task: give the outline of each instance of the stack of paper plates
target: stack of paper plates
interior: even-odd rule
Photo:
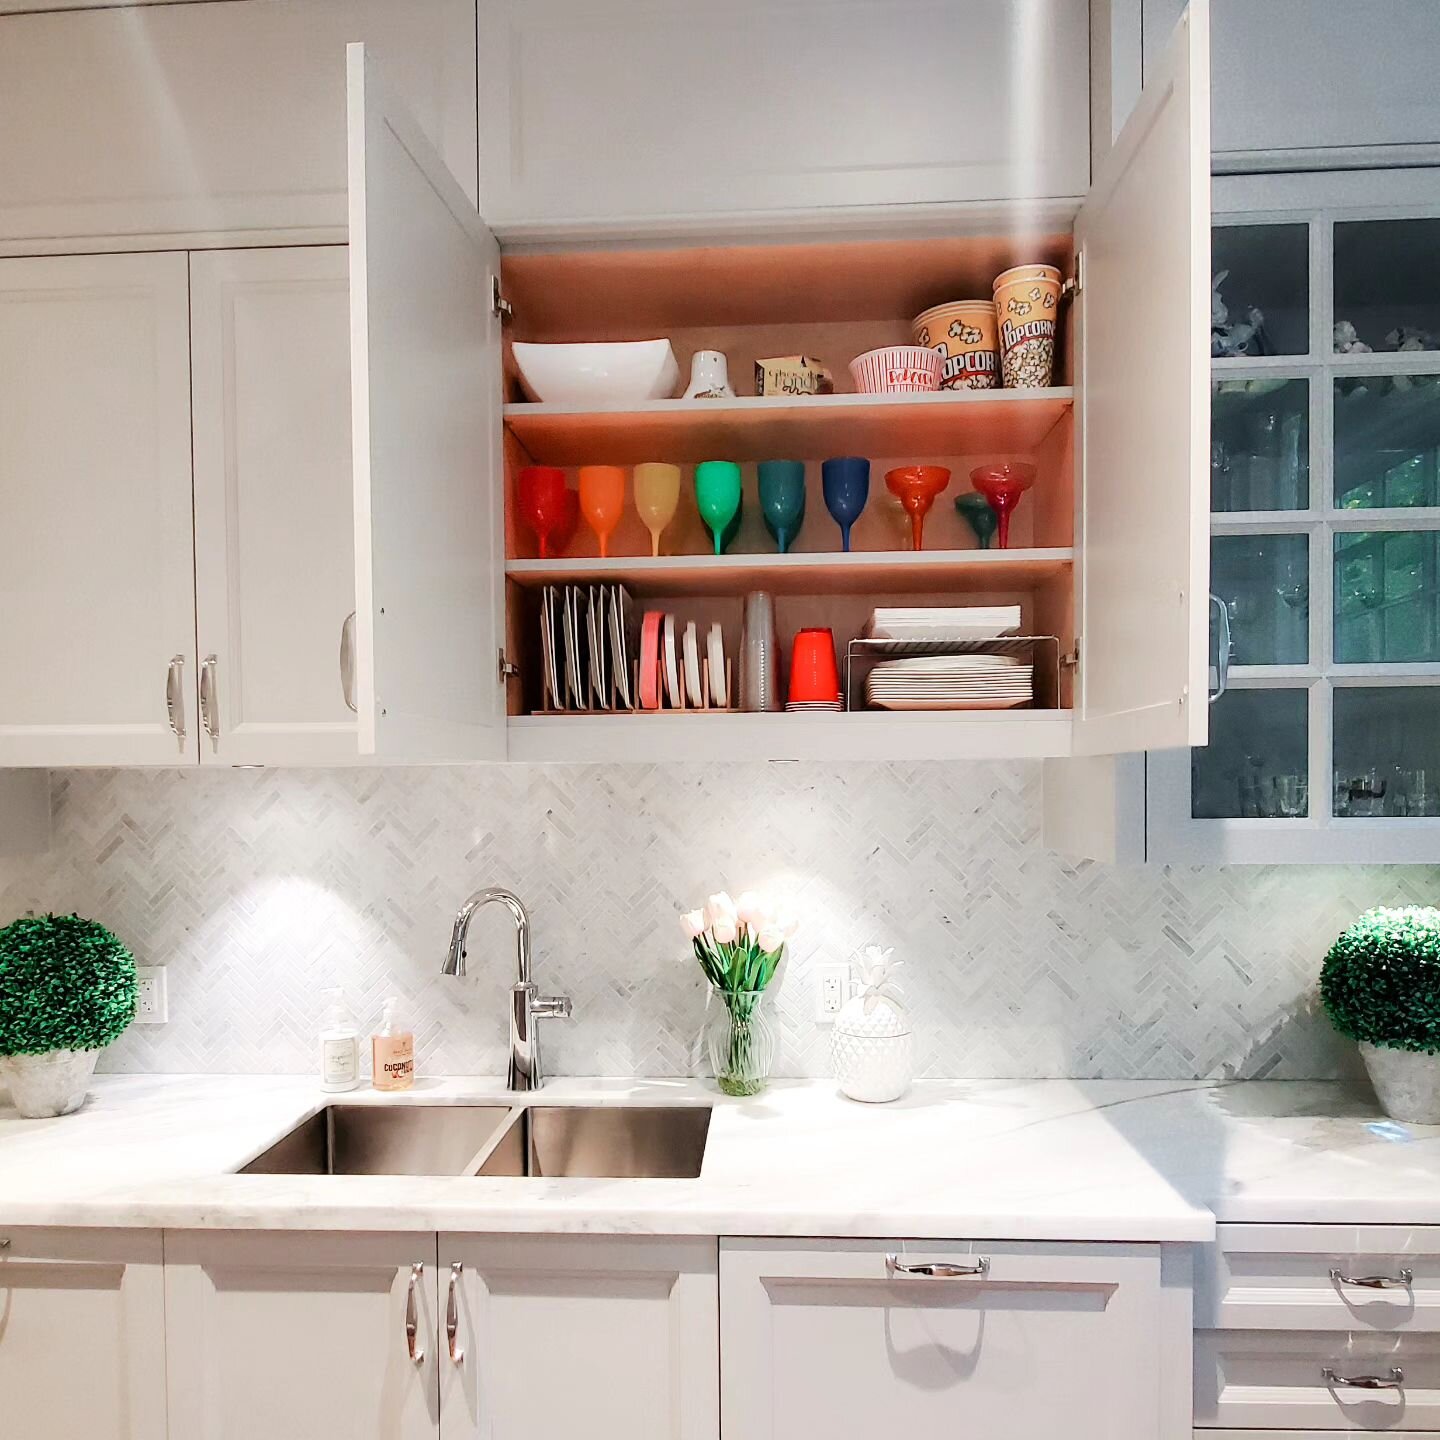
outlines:
[[[1033,700],[1033,666],[1008,655],[975,654],[939,657],[908,658],[881,663],[872,670],[865,683],[868,703],[890,710],[961,709],[998,709],[1030,704]]]
[[[993,639],[1016,632],[1021,625],[1021,611],[1018,605],[979,607],[900,607],[876,608],[866,629],[866,638],[902,641],[961,641]]]

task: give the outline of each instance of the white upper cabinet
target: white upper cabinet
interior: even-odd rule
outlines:
[[[351,655],[355,607],[347,253],[344,246],[203,251],[190,256],[197,619],[202,764],[325,764],[356,757]]]
[[[1214,115],[1212,145],[1216,170],[1328,168],[1355,160],[1334,153],[1362,151],[1370,164],[1409,162],[1417,146],[1433,157],[1440,153],[1440,93],[1435,84],[1435,65],[1440,53],[1440,7],[1431,0],[1373,0],[1366,5],[1347,0],[1214,0]],[[1143,39],[1146,82],[1152,74],[1184,0],[1143,0]]]
[[[501,322],[492,305],[499,272],[499,248],[453,176],[383,81],[363,45],[349,46],[351,324],[356,570],[356,662],[360,754],[411,761],[460,761],[504,758],[506,742],[506,693],[499,667],[504,596]]]
[[[1080,662],[1074,747],[1079,754],[1204,745],[1207,733],[1205,597],[1208,589],[1208,492],[1210,228],[1208,162],[1208,7],[1198,2],[1185,15],[1136,108],[1103,163],[1075,226],[1081,281],[1077,349],[1082,483],[1077,527]]]
[[[0,765],[175,764],[196,760],[194,560],[191,493],[187,277],[183,253],[0,260],[0,533],[6,538],[0,590]]]
[[[458,0],[248,0],[12,16],[0,19],[0,179],[0,246],[11,252],[80,248],[77,242],[140,243],[145,237],[326,231],[326,238],[342,238],[346,219],[345,44],[362,39],[380,47],[396,86],[473,199],[476,168],[473,3]]]
[[[675,0],[484,0],[479,9],[480,209],[500,232],[682,217],[1083,194],[1089,178],[1088,12],[1085,0],[852,0],[744,0],[722,5]]]

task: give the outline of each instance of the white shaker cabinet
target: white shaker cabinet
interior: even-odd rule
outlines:
[[[190,464],[189,347],[185,256],[181,253],[0,260],[0,525],[6,557],[0,571],[0,760],[4,765],[167,764],[193,762],[197,755],[194,680],[195,615]]]
[[[343,239],[346,220],[345,44],[366,40],[383,50],[389,70],[422,125],[474,199],[476,156],[473,3],[459,0],[244,0],[0,17],[0,173],[0,246],[11,252],[146,245],[161,237],[258,235],[261,239]]]
[[[1028,1244],[1012,1242],[725,1240],[721,1244],[722,1398],[726,1432],[750,1440],[787,1440],[790,1436],[904,1436],[908,1440],[952,1440],[956,1435],[1005,1436],[1009,1440],[1189,1440],[1190,1297],[1188,1252],[1172,1254],[1157,1246]]]
[[[347,251],[343,246],[197,252],[190,256],[197,620],[202,764],[327,764],[356,758],[356,723],[346,697],[353,699],[354,568]]]
[[[134,1231],[19,1229],[0,1232],[0,1428],[7,1436],[82,1437],[86,1440],[167,1440],[165,1380],[166,1316],[161,1233]]]
[[[258,1232],[170,1231],[166,1233],[165,1323],[170,1435],[190,1440],[372,1440],[434,1440],[438,1429],[435,1250],[434,1234],[285,1234]]]
[[[1427,0],[1213,0],[1214,168],[1219,171],[1325,169],[1338,166],[1434,163],[1440,156],[1440,94],[1435,87],[1435,65],[1440,53],[1440,6]],[[1143,0],[1142,31],[1146,78],[1181,10],[1185,0]]]
[[[441,1367],[441,1440],[568,1440],[719,1440],[717,1243],[710,1238],[443,1235],[440,1240],[442,1344]]]
[[[500,232],[656,222],[666,218],[1080,195],[1089,180],[1088,13],[1084,0],[963,0],[743,0],[721,6],[674,0],[487,0],[479,8],[480,209]]]

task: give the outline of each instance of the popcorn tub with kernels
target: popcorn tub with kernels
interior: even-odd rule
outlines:
[[[999,337],[1003,383],[1006,388],[1046,388],[1053,379],[1057,305],[1060,292],[1060,271],[1049,265],[1025,265],[1011,268],[995,278],[994,286],[995,307],[1000,320]]]

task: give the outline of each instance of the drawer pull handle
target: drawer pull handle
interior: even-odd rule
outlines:
[[[1384,1390],[1398,1390],[1402,1388],[1404,1380],[1404,1371],[1399,1367],[1391,1367],[1388,1378],[1375,1375],[1341,1375],[1332,1367],[1324,1366],[1321,1372],[1324,1379],[1332,1386],[1354,1388],[1373,1391]]]
[[[991,1263],[989,1257],[978,1257],[973,1265],[960,1265],[945,1263],[924,1263],[910,1264],[902,1262],[897,1254],[886,1254],[886,1269],[888,1274],[924,1278],[976,1278],[988,1275]]]
[[[1338,1268],[1330,1268],[1328,1277],[1337,1285],[1376,1289],[1410,1287],[1413,1281],[1413,1270],[1409,1268],[1401,1268],[1395,1276],[1384,1275],[1352,1276],[1346,1275]]]

